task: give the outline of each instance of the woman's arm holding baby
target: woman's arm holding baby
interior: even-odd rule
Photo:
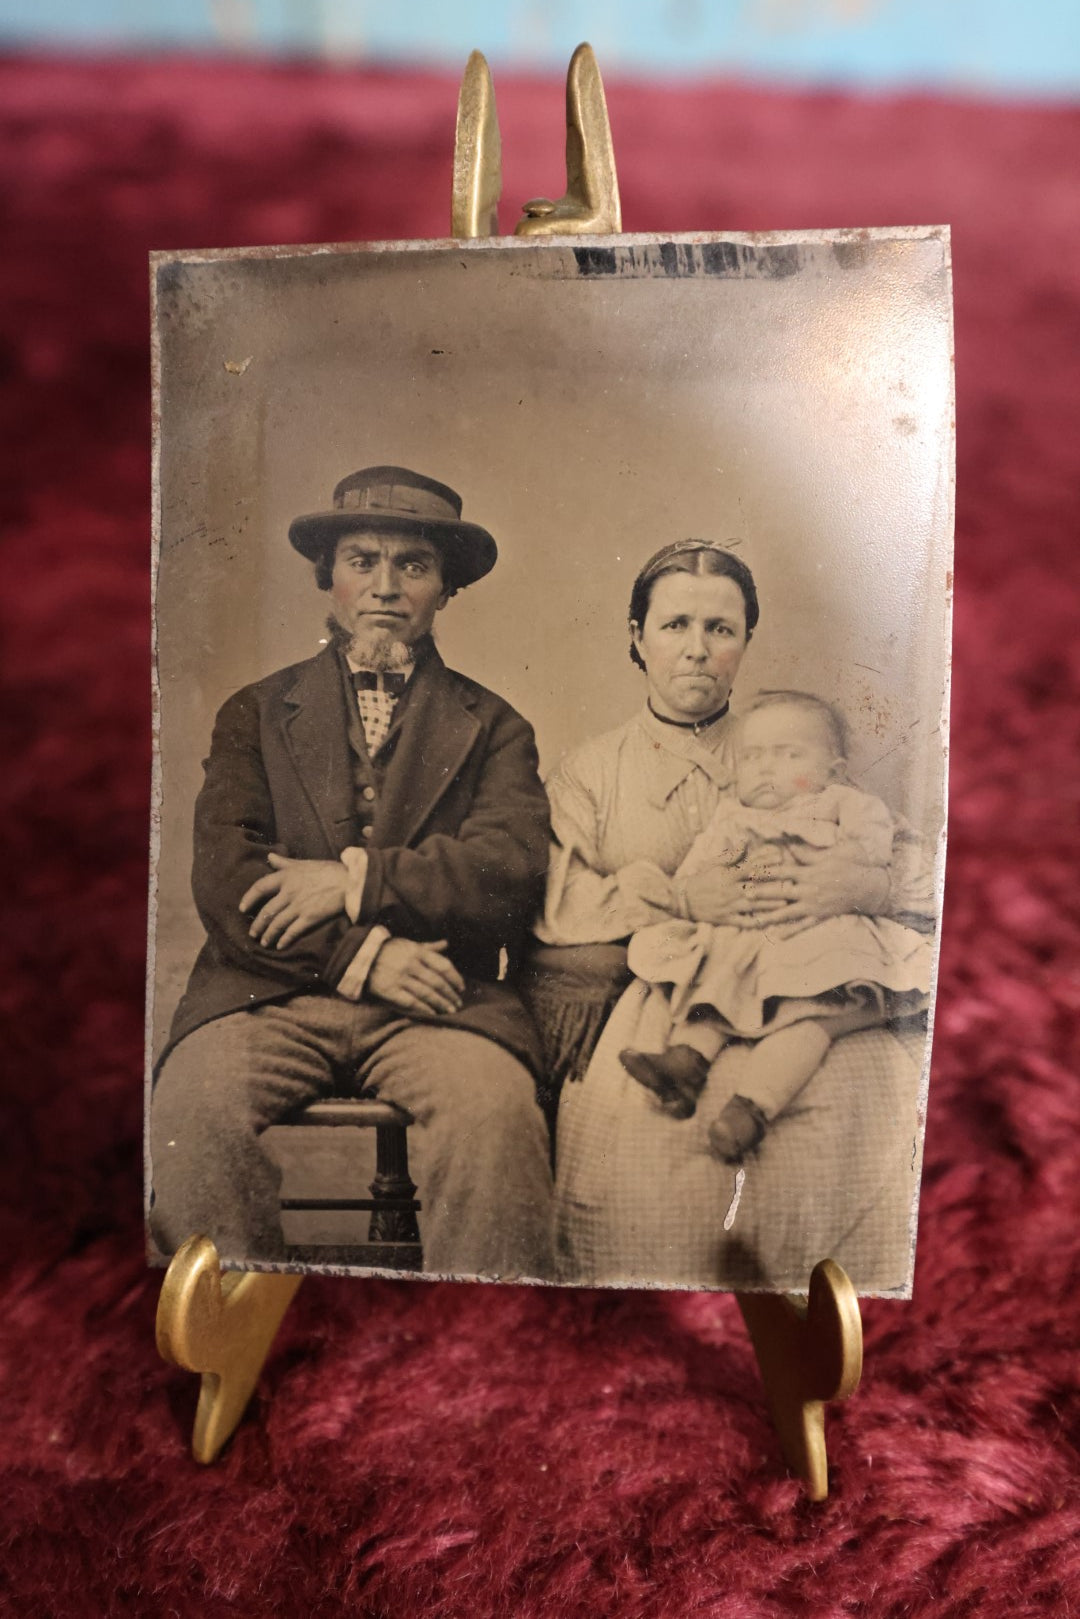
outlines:
[[[738,867],[718,867],[691,880],[685,887],[686,914],[693,920],[742,927],[767,927],[770,923],[815,920],[848,913],[881,914],[888,909],[889,875],[887,868],[854,857],[858,847],[850,844],[815,852],[795,870],[787,867],[781,875],[773,866],[755,871],[749,862]]]
[[[889,911],[892,898],[891,867],[896,830],[894,817],[879,797],[836,782],[821,797],[831,797],[830,810],[836,817],[836,842],[830,847],[818,850],[805,844],[792,850],[796,864],[784,918],[785,922],[814,921],[845,914],[883,915]]]
[[[849,841],[824,850],[807,851],[800,859],[797,869],[761,882],[757,886],[759,901],[780,902],[764,920],[756,917],[753,925],[766,925],[769,919],[787,922],[824,919],[845,914],[883,915],[890,912],[890,875],[888,867],[870,862],[860,845]]]
[[[553,838],[544,913],[534,928],[539,939],[546,945],[565,946],[623,941],[636,930],[676,914],[677,908],[672,882],[656,864],[640,859],[614,870],[606,869],[599,849],[602,799],[596,784],[582,775],[573,758],[560,765],[546,784],[551,806]]]
[[[695,920],[745,927],[765,927],[777,923],[814,922],[838,915],[857,914],[894,917],[911,925],[933,929],[933,867],[924,842],[902,819],[893,816],[880,799],[847,787],[838,787],[837,842],[828,848],[791,847],[797,864],[777,871],[775,866],[759,865],[755,871],[752,858],[735,868],[717,869],[686,884],[687,913]]]

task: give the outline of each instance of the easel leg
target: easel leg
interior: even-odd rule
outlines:
[[[857,1295],[843,1268],[828,1258],[813,1268],[805,1308],[788,1296],[760,1293],[739,1293],[738,1302],[757,1358],[773,1420],[787,1464],[805,1482],[810,1500],[823,1501],[828,1495],[828,1469],[824,1425],[824,1402],[848,1397],[857,1387],[862,1371],[862,1326]]]
[[[171,1364],[202,1374],[202,1387],[194,1425],[192,1451],[197,1462],[212,1463],[235,1430],[248,1403],[277,1330],[302,1278],[294,1275],[245,1272],[222,1274],[217,1250],[209,1238],[194,1235],[178,1249],[167,1270],[158,1304],[156,1332],[158,1352]]]

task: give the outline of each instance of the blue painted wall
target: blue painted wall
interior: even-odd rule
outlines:
[[[853,85],[874,88],[921,85],[964,91],[1075,97],[1080,91],[1080,0],[409,0],[397,7],[370,0],[0,0],[0,42],[25,47],[233,49],[461,67],[473,46],[483,49],[493,64],[564,68],[574,45],[587,37],[607,73],[731,74],[791,83]]]

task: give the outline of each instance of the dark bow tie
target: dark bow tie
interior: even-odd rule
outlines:
[[[353,686],[356,691],[371,690],[379,690],[380,679],[382,683],[382,690],[396,698],[403,692],[408,678],[406,674],[399,672],[386,672],[381,674],[370,670],[352,671]]]

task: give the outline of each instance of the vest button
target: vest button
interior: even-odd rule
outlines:
[[[362,797],[369,802],[374,800],[376,796],[375,789],[369,785],[363,788],[362,793]]]
[[[362,835],[364,839],[370,839],[373,834],[373,828],[370,824],[362,826]]]

